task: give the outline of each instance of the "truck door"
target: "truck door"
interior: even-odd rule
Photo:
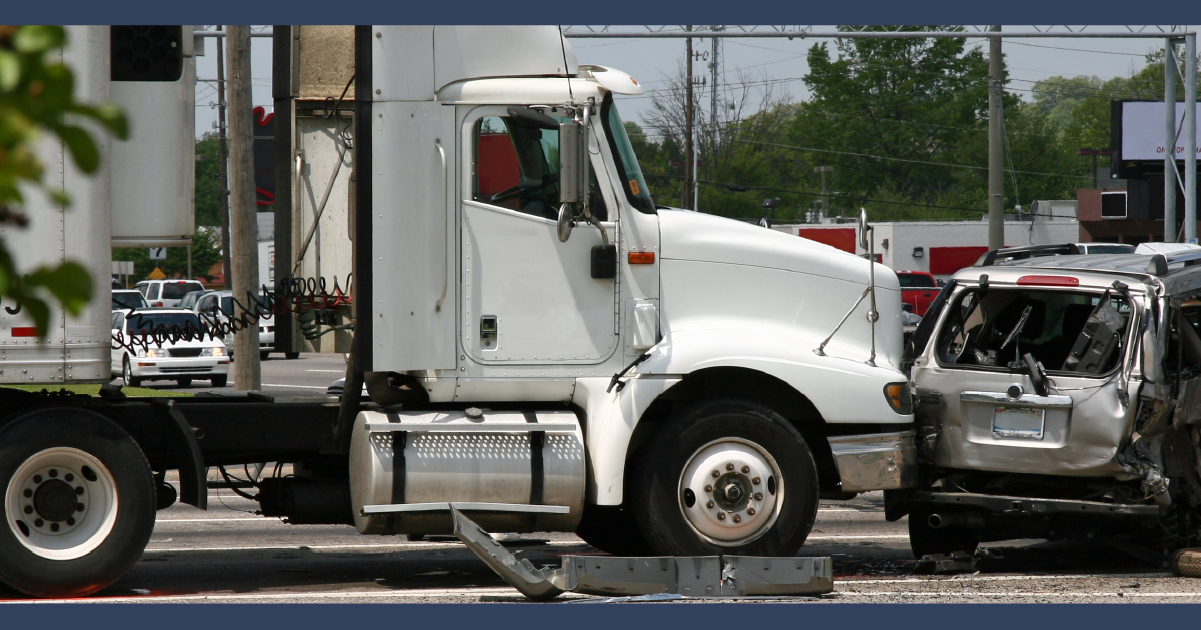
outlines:
[[[597,364],[608,358],[617,349],[616,314],[616,280],[591,278],[591,249],[603,243],[598,228],[581,224],[565,244],[556,237],[556,220],[559,207],[558,154],[558,131],[529,127],[507,116],[504,107],[482,107],[467,112],[462,125],[462,153],[465,162],[461,214],[462,315],[461,344],[475,362],[501,364]],[[594,181],[590,189],[590,203],[612,240],[616,233]]]

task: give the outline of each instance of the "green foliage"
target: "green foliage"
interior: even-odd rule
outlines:
[[[145,280],[157,265],[168,278],[187,278],[187,247],[169,247],[166,260],[154,261],[149,260],[149,248],[113,249],[113,261],[133,261],[135,273],[130,281]],[[192,238],[192,269],[195,277],[211,281],[211,277],[205,274],[216,264],[221,261],[221,243],[216,231],[202,228],[198,228]]]
[[[221,190],[219,175],[220,160],[218,140],[216,134],[208,133],[196,143],[195,188],[195,204],[196,226],[220,226]]]
[[[73,75],[65,65],[47,60],[48,54],[64,45],[66,40],[64,28],[56,26],[0,26],[0,222],[23,227],[30,219],[18,210],[26,201],[21,191],[22,186],[34,187],[63,207],[70,202],[64,190],[45,186],[42,182],[43,168],[35,149],[44,133],[49,132],[63,142],[77,167],[85,173],[93,173],[101,165],[98,147],[81,123],[97,124],[119,138],[126,138],[128,130],[124,114],[112,105],[89,105],[75,101]],[[78,314],[91,297],[91,285],[86,270],[77,263],[67,262],[55,267],[41,267],[23,274],[5,246],[0,241],[0,296],[13,300],[33,319],[40,336],[44,337],[49,322],[50,306],[48,300],[57,300],[70,314]]]

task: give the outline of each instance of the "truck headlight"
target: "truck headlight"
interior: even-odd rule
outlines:
[[[225,356],[225,351],[224,347],[207,347],[202,349],[200,356],[217,356],[215,357]]]
[[[910,384],[907,382],[900,382],[896,383],[889,383],[884,388],[884,394],[891,408],[897,413],[903,415],[909,415],[913,413],[913,408]]]

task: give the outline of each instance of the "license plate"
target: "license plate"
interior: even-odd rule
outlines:
[[[995,407],[994,412],[992,429],[994,437],[1003,438],[1013,438],[1039,440],[1043,438],[1045,410],[1041,409],[1009,407]]]

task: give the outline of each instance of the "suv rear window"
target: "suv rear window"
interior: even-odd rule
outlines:
[[[932,277],[920,274],[897,273],[901,289],[912,288],[938,288]]]
[[[203,291],[203,286],[197,282],[167,282],[162,285],[162,299],[179,299],[183,297],[188,293],[194,291]]]
[[[961,293],[950,308],[947,318],[938,336],[934,352],[942,365],[972,366],[1018,370],[1022,354],[1029,353],[1048,370],[1084,374],[1105,374],[1116,366],[1132,311],[1129,302],[1121,295],[1050,290],[992,289],[982,292],[975,288]]]

